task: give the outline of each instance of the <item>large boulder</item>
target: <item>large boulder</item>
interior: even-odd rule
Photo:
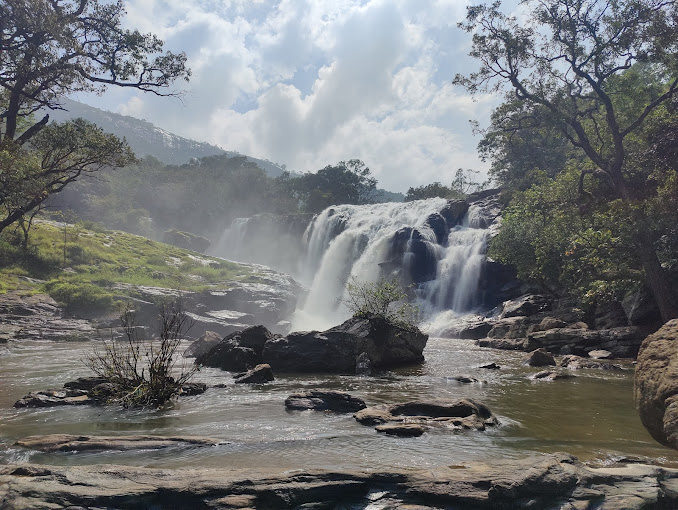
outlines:
[[[195,364],[218,368],[229,371],[244,372],[262,363],[262,353],[266,342],[275,336],[263,326],[253,326],[231,334],[226,337],[206,352],[196,357]]]
[[[505,318],[521,316],[530,316],[546,310],[550,309],[552,302],[547,296],[541,295],[527,294],[518,298],[504,302],[502,311],[501,318]]]
[[[356,358],[366,359],[361,354],[366,353],[371,368],[380,369],[423,362],[422,352],[429,337],[416,328],[405,328],[394,325],[381,318],[371,318],[352,318],[340,325],[325,331],[296,332],[283,337],[273,338],[266,342],[263,352],[263,362],[270,364],[276,372],[313,372],[356,373]]]
[[[192,357],[197,358],[207,353],[223,339],[223,336],[213,331],[207,331],[193,342],[184,350],[183,355],[185,357]]]
[[[641,421],[653,438],[662,444],[678,450],[678,318],[668,322],[654,334],[650,335],[643,341],[638,354],[635,378],[635,401],[640,415]]]
[[[247,383],[252,384],[261,384],[272,381],[275,379],[270,365],[266,364],[260,364],[250,370],[236,376],[234,382],[237,384]]]

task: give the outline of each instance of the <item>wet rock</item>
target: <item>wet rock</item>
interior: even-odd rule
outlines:
[[[454,376],[447,379],[453,380],[459,383],[464,384],[476,383],[480,382],[479,380],[473,377],[469,376]]]
[[[285,407],[290,410],[306,410],[331,411],[341,413],[349,413],[359,411],[367,407],[364,401],[345,392],[335,391],[310,390],[299,393],[290,395],[285,401]]]
[[[446,221],[448,228],[451,228],[457,225],[462,220],[469,208],[469,203],[464,200],[450,200],[440,212],[441,215]]]
[[[115,385],[109,382],[105,382],[95,386],[88,392],[88,396],[96,403],[106,403],[115,397],[117,393],[117,389]]]
[[[642,343],[637,360],[634,388],[636,405],[643,424],[653,438],[660,443],[671,448],[678,449],[678,318],[665,323],[657,332],[648,336]]]
[[[574,378],[575,376],[571,374],[559,371],[553,370],[544,370],[532,375],[533,376],[528,377],[533,380],[553,381]]]
[[[214,446],[224,442],[213,438],[190,436],[171,437],[138,435],[122,436],[95,436],[60,434],[30,436],[17,441],[15,445],[44,452],[102,451],[113,450],[120,451],[154,449],[188,445],[201,446]]]
[[[533,351],[530,355],[529,359],[527,360],[527,364],[532,367],[555,366],[556,362],[554,356],[543,349],[538,349]]]
[[[420,424],[404,423],[400,423],[396,424],[391,424],[379,425],[375,427],[375,431],[389,435],[393,435],[401,437],[417,437],[422,435],[426,431],[426,427]]]
[[[602,349],[610,351],[616,357],[633,357],[637,352],[642,340],[642,334],[640,329],[636,327],[620,327],[604,330],[592,330],[568,328],[557,328],[546,331],[529,333],[527,337],[529,341],[538,347],[542,347],[550,352],[563,352],[562,347],[567,347],[570,353],[581,355],[586,355],[589,351]]]
[[[192,382],[188,382],[183,384],[180,390],[180,396],[190,396],[202,394],[206,391],[207,387],[205,383]]]
[[[64,388],[75,390],[80,390],[89,391],[96,386],[100,384],[108,382],[108,379],[102,377],[94,376],[89,377],[82,377],[75,379],[77,380],[67,382],[64,384]]]
[[[189,358],[191,357],[196,358],[205,354],[219,343],[223,338],[221,335],[213,331],[207,331],[187,347],[183,353],[183,357]]]
[[[358,355],[356,359],[356,375],[372,375],[373,371],[372,368],[372,364],[370,359],[368,353],[364,352]]]
[[[521,316],[532,316],[542,311],[547,310],[551,307],[551,301],[547,296],[541,295],[527,294],[518,298],[504,302],[502,312],[500,318],[507,318]]]
[[[195,363],[200,365],[217,368],[224,370],[238,372],[244,372],[262,363],[263,348],[266,342],[275,336],[263,326],[253,326],[231,334],[227,336],[206,352],[196,357]]]
[[[604,350],[593,350],[588,353],[588,357],[595,359],[609,359],[613,357],[612,353],[610,351]]]
[[[675,508],[678,504],[678,471],[670,468],[642,465],[595,469],[584,466],[573,457],[565,454],[465,463],[464,469],[443,466],[417,470],[374,470],[364,471],[318,470],[275,473],[270,470],[194,469],[172,470],[110,465],[100,466],[70,466],[0,465],[0,499],[5,507],[17,510],[81,508],[134,508],[142,501],[145,508],[340,508],[559,508],[563,509],[610,508]]]
[[[470,339],[475,340],[485,338],[493,327],[492,323],[488,321],[479,321],[471,323],[465,325],[460,328],[456,335],[444,335],[464,339]]]
[[[62,389],[64,390],[47,390],[31,392],[26,396],[14,403],[14,408],[27,408],[50,407],[70,405],[79,405],[91,403],[86,391],[82,390]]]
[[[362,353],[366,353],[373,368],[381,369],[423,362],[422,352],[429,337],[416,329],[407,329],[392,325],[379,318],[362,319],[352,318],[340,325],[323,332],[312,331],[291,333],[285,337],[273,338],[265,344],[263,355],[264,362],[269,363],[275,371],[305,373],[320,372],[356,374],[356,361]]]
[[[483,369],[498,370],[502,368],[497,364],[493,362],[493,363],[488,364],[480,366],[479,368]]]
[[[621,366],[605,362],[598,361],[588,358],[581,357],[576,355],[567,355],[560,361],[559,366],[570,370],[589,369],[614,370],[623,370]]]
[[[237,384],[247,383],[254,384],[260,384],[272,381],[275,379],[270,365],[266,364],[260,364],[247,372],[236,377],[234,382]]]
[[[485,430],[485,426],[492,426],[498,423],[497,419],[485,405],[469,399],[465,399],[454,402],[424,401],[412,401],[406,403],[372,407],[364,409],[354,414],[354,418],[363,425],[377,425],[389,423],[413,423],[431,426],[436,425],[445,425],[457,428],[480,430]]]
[[[503,350],[525,350],[525,339],[486,338],[486,339],[477,340],[476,343],[478,346]]]

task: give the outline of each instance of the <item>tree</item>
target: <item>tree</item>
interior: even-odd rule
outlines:
[[[162,53],[163,42],[153,35],[122,28],[122,21],[125,13],[122,1],[110,2],[103,0],[3,0],[0,4],[0,139],[2,192],[0,198],[3,214],[0,220],[0,231],[40,204],[52,194],[60,191],[84,172],[96,171],[104,166],[119,166],[132,161],[132,154],[126,144],[82,121],[71,122],[60,126],[48,126],[49,114],[36,121],[33,116],[41,110],[59,109],[62,97],[79,92],[101,92],[111,85],[135,89],[160,95],[177,95],[168,88],[178,78],[188,79],[190,72],[186,67],[186,54]]]
[[[441,198],[447,198],[453,191],[448,187],[443,185],[439,182],[435,182],[427,185],[422,185],[415,188],[411,186],[408,190],[405,197],[406,202],[417,200],[440,197]]]
[[[678,316],[678,298],[666,278],[657,253],[658,236],[651,228],[641,192],[632,183],[638,169],[631,166],[627,152],[629,141],[651,114],[675,95],[678,90],[678,68],[676,58],[678,47],[678,8],[676,3],[659,0],[525,0],[521,3],[529,10],[523,25],[514,17],[500,13],[499,3],[471,6],[467,12],[467,22],[459,25],[474,36],[471,55],[481,63],[480,70],[467,76],[457,75],[455,82],[473,93],[497,90],[506,85],[514,92],[516,99],[547,114],[571,145],[585,153],[587,160],[580,168],[579,189],[583,194],[585,176],[592,174],[609,184],[595,199],[605,201],[619,200],[627,211],[626,216],[634,223],[633,244],[664,321]],[[625,78],[633,74],[632,67],[641,62],[661,78],[662,88],[637,88],[629,95]]]
[[[361,160],[354,159],[347,161],[341,161],[334,165],[329,165],[315,173],[308,173],[296,179],[291,180],[296,192],[304,205],[304,209],[308,212],[318,212],[331,205],[346,204],[363,204],[372,203],[376,195],[377,180],[372,176],[370,170]]]

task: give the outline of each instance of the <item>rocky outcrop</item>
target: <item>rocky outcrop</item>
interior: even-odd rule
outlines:
[[[263,352],[263,360],[272,366],[276,372],[308,372],[356,373],[356,361],[364,352],[368,355],[370,368],[381,369],[423,362],[423,353],[428,337],[415,328],[409,329],[390,324],[383,319],[375,317],[367,319],[352,318],[340,325],[322,332],[296,332],[283,337],[273,338],[266,342]]]
[[[551,352],[563,354],[576,354],[584,356],[590,351],[603,349],[610,351],[616,358],[635,357],[642,341],[642,333],[639,328],[628,326],[601,330],[591,330],[568,328],[558,328],[530,333],[527,336],[528,343],[536,347],[541,347]]]
[[[261,384],[272,381],[275,379],[270,365],[266,364],[260,364],[244,373],[236,375],[234,381],[237,384],[249,383],[250,384]]]
[[[11,291],[0,295],[0,344],[11,340],[82,340],[96,338],[98,333],[91,323],[86,320],[64,317],[63,311],[51,297],[45,294],[34,294],[22,291]]]
[[[638,354],[635,378],[635,400],[642,423],[654,439],[664,445],[678,450],[678,318],[668,322],[654,334],[648,336],[643,342]]]
[[[498,423],[497,419],[485,405],[469,399],[465,399],[453,402],[425,401],[415,401],[399,404],[377,406],[364,409],[354,414],[355,420],[364,425],[375,425],[405,423],[422,425],[427,427],[436,426],[449,426],[455,428],[479,430],[485,430],[486,426],[493,426]]]
[[[351,413],[359,411],[367,407],[364,401],[345,392],[335,391],[310,390],[290,395],[285,401],[285,407],[290,410],[305,410],[330,411],[340,413]]]
[[[30,436],[17,441],[15,445],[43,452],[58,452],[108,451],[115,450],[119,451],[157,449],[181,446],[214,446],[225,442],[221,440],[212,438],[193,436],[185,436],[173,437],[140,435],[124,436],[94,436],[59,434]]]
[[[228,335],[208,350],[196,357],[195,363],[204,366],[218,368],[229,371],[244,372],[262,363],[262,355],[265,343],[275,336],[263,326],[253,326]]]
[[[547,296],[530,294],[527,294],[515,299],[507,301],[503,303],[503,309],[500,317],[505,318],[523,316],[531,316],[543,311],[550,309],[552,304],[551,300]]]
[[[572,370],[588,369],[611,370],[623,370],[623,368],[619,365],[614,364],[589,358],[586,358],[575,355],[567,355],[562,358],[559,363],[559,366]]]
[[[457,466],[429,468],[425,470],[381,471],[299,471],[276,474],[269,471],[202,469],[163,470],[126,466],[49,466],[25,464],[0,465],[0,500],[5,508],[16,510],[83,508],[116,508],[122,510],[145,508],[367,508],[474,508],[481,509],[504,508],[591,508],[610,509],[673,508],[678,505],[678,470],[644,465],[631,465],[596,469],[588,468],[569,455],[557,454],[506,460],[495,459],[487,463],[468,463],[461,470]]]
[[[52,407],[70,405],[80,405],[92,403],[87,391],[83,390],[61,389],[63,390],[46,390],[30,392],[28,395],[15,402],[14,407],[19,408],[27,407],[31,408],[44,407]]]

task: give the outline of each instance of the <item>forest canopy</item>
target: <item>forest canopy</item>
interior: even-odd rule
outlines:
[[[497,108],[479,146],[480,154],[491,161],[491,175],[513,195],[501,232],[492,245],[492,256],[516,266],[520,276],[553,291],[572,293],[587,301],[616,298],[643,283],[650,289],[664,320],[678,317],[678,297],[672,280],[678,255],[675,244],[676,207],[676,145],[678,73],[678,6],[673,2],[650,0],[601,1],[597,0],[527,0],[521,3],[527,14],[522,21],[501,11],[499,2],[470,6],[461,27],[474,36],[471,55],[481,64],[478,71],[454,80],[472,93],[505,90],[505,102]]]

